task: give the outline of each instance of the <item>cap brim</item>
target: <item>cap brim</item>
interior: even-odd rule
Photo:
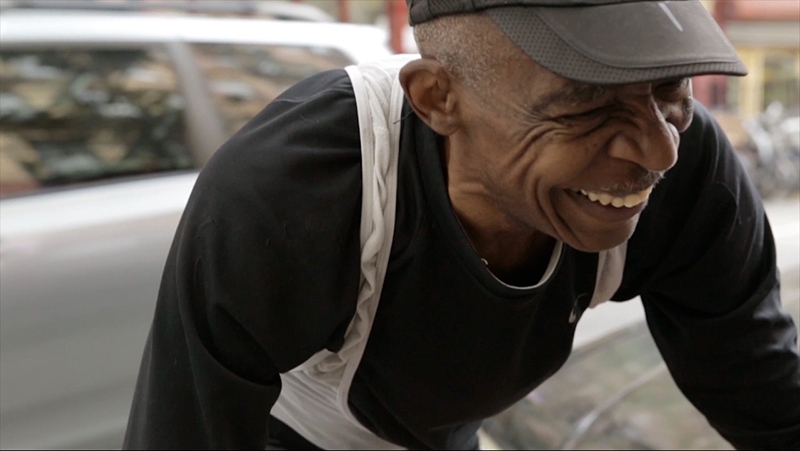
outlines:
[[[487,13],[504,33],[531,58],[552,72],[567,78],[588,83],[605,84],[632,83],[706,74],[746,75],[747,70],[730,43],[706,9],[697,1],[641,1],[637,2],[580,7],[501,7],[488,9]]]

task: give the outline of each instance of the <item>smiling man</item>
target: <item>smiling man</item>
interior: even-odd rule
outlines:
[[[797,449],[800,445],[800,370],[796,328],[780,304],[774,244],[762,206],[723,133],[703,107],[693,101],[689,76],[711,73],[742,75],[746,70],[711,17],[697,1],[573,0],[408,0],[421,57],[328,72],[303,81],[275,100],[217,152],[198,178],[166,263],[153,326],[146,346],[125,443],[125,448],[408,448],[475,449],[481,420],[510,406],[556,372],[569,355],[576,326],[586,307],[641,296],[651,331],[678,386],[725,438],[738,448]]]

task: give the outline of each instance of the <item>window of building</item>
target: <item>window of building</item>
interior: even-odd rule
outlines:
[[[193,168],[193,159],[186,143],[183,117],[184,99],[178,90],[176,75],[166,54],[159,50],[58,50],[3,51],[0,55],[0,184],[0,198],[46,187],[54,187],[141,174]]]
[[[193,50],[196,58],[209,83],[216,106],[221,112],[229,136],[237,131],[271,101],[286,89],[304,78],[329,69],[341,68],[353,62],[336,49],[270,45],[228,44],[193,44]]]
[[[764,76],[764,108],[775,102],[780,102],[785,110],[793,110],[800,107],[800,75],[798,72],[798,66],[797,57],[791,53],[787,52],[771,52],[765,57]]]

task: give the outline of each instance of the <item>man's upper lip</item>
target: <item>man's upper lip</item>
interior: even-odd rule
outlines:
[[[648,171],[642,168],[635,172],[627,175],[617,174],[617,181],[610,182],[614,177],[609,174],[606,182],[599,180],[594,182],[596,187],[598,184],[600,187],[594,188],[580,187],[579,189],[596,193],[604,193],[616,197],[622,197],[633,194],[637,194],[643,191],[654,188],[664,176],[663,172]]]

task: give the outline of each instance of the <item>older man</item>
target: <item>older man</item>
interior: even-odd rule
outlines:
[[[796,449],[800,444],[800,372],[795,327],[780,305],[774,245],[763,209],[722,132],[702,106],[692,101],[689,76],[707,73],[742,75],[746,71],[712,19],[697,1],[567,0],[408,0],[421,57],[407,62],[398,73],[389,65],[328,72],[299,83],[273,102],[218,151],[199,177],[167,261],[153,326],[145,351],[125,445],[134,448],[196,447],[369,448],[476,448],[479,422],[516,402],[557,371],[570,353],[575,327],[584,309],[610,299],[622,302],[641,295],[651,331],[678,386],[724,437],[737,447]]]

